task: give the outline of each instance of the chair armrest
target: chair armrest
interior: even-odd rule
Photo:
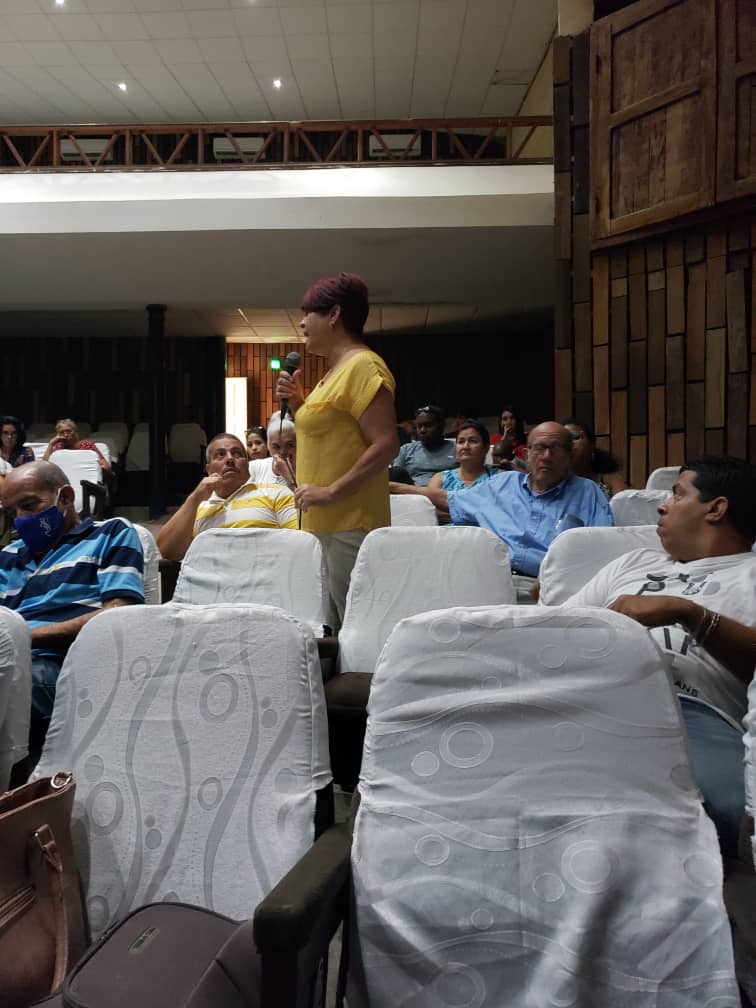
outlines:
[[[97,483],[84,479],[80,480],[82,491],[82,515],[89,518],[92,514],[89,499],[91,495],[95,499],[94,517],[102,517],[102,509],[100,504],[106,500],[107,496],[107,489],[103,484]]]
[[[345,913],[350,872],[351,830],[347,824],[338,824],[325,831],[314,844],[288,873],[258,905],[254,915],[254,940],[261,955],[278,955],[304,948],[316,933],[322,929],[322,919],[333,918],[332,934]]]
[[[338,655],[338,638],[334,636],[325,636],[327,637],[317,638],[318,653],[320,658],[336,658]]]

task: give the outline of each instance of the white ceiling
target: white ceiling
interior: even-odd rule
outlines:
[[[54,0],[0,0],[0,122],[18,124],[236,121],[515,115],[543,58],[556,24],[556,0],[261,0],[67,0],[59,7]]]

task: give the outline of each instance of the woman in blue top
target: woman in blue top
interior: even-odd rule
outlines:
[[[449,491],[464,489],[486,480],[500,471],[496,468],[485,464],[485,459],[489,448],[490,436],[486,427],[477,420],[465,419],[458,427],[456,437],[456,454],[457,468],[447,470],[434,474],[426,487],[390,483],[391,493],[411,493],[430,496],[426,491],[442,489]],[[450,513],[437,509],[437,517],[440,524],[450,523]]]

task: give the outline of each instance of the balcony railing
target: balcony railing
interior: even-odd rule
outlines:
[[[535,134],[549,133],[547,149],[551,150],[552,116],[525,116],[463,119],[407,119],[371,121],[271,122],[214,124],[96,125],[54,126],[0,126],[0,172],[58,171],[257,169],[281,166],[294,167],[430,164],[551,164],[551,156],[527,156]]]

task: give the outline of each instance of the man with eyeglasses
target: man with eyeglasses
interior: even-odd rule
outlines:
[[[571,475],[572,438],[566,428],[555,422],[546,422],[534,428],[528,437],[528,472],[505,472],[475,486],[454,492],[432,491],[428,493],[437,508],[447,507],[454,525],[476,525],[489,529],[507,544],[513,572],[531,579],[537,577],[541,563],[550,543],[564,530],[581,526],[612,526],[612,516],[605,496],[594,481]],[[525,590],[529,582],[523,580],[519,586]],[[523,594],[518,589],[518,598],[527,601]]]
[[[297,529],[297,516],[293,495],[287,487],[273,485],[260,486],[250,477],[249,462],[244,444],[235,435],[224,433],[215,436],[206,447],[206,475],[157,535],[157,544],[163,559],[181,561],[195,536],[210,528],[249,527]]]
[[[456,443],[444,439],[444,417],[440,407],[428,405],[417,409],[415,416],[418,440],[402,445],[398,455],[392,465],[405,469],[416,486],[426,486],[434,474],[456,467]]]

